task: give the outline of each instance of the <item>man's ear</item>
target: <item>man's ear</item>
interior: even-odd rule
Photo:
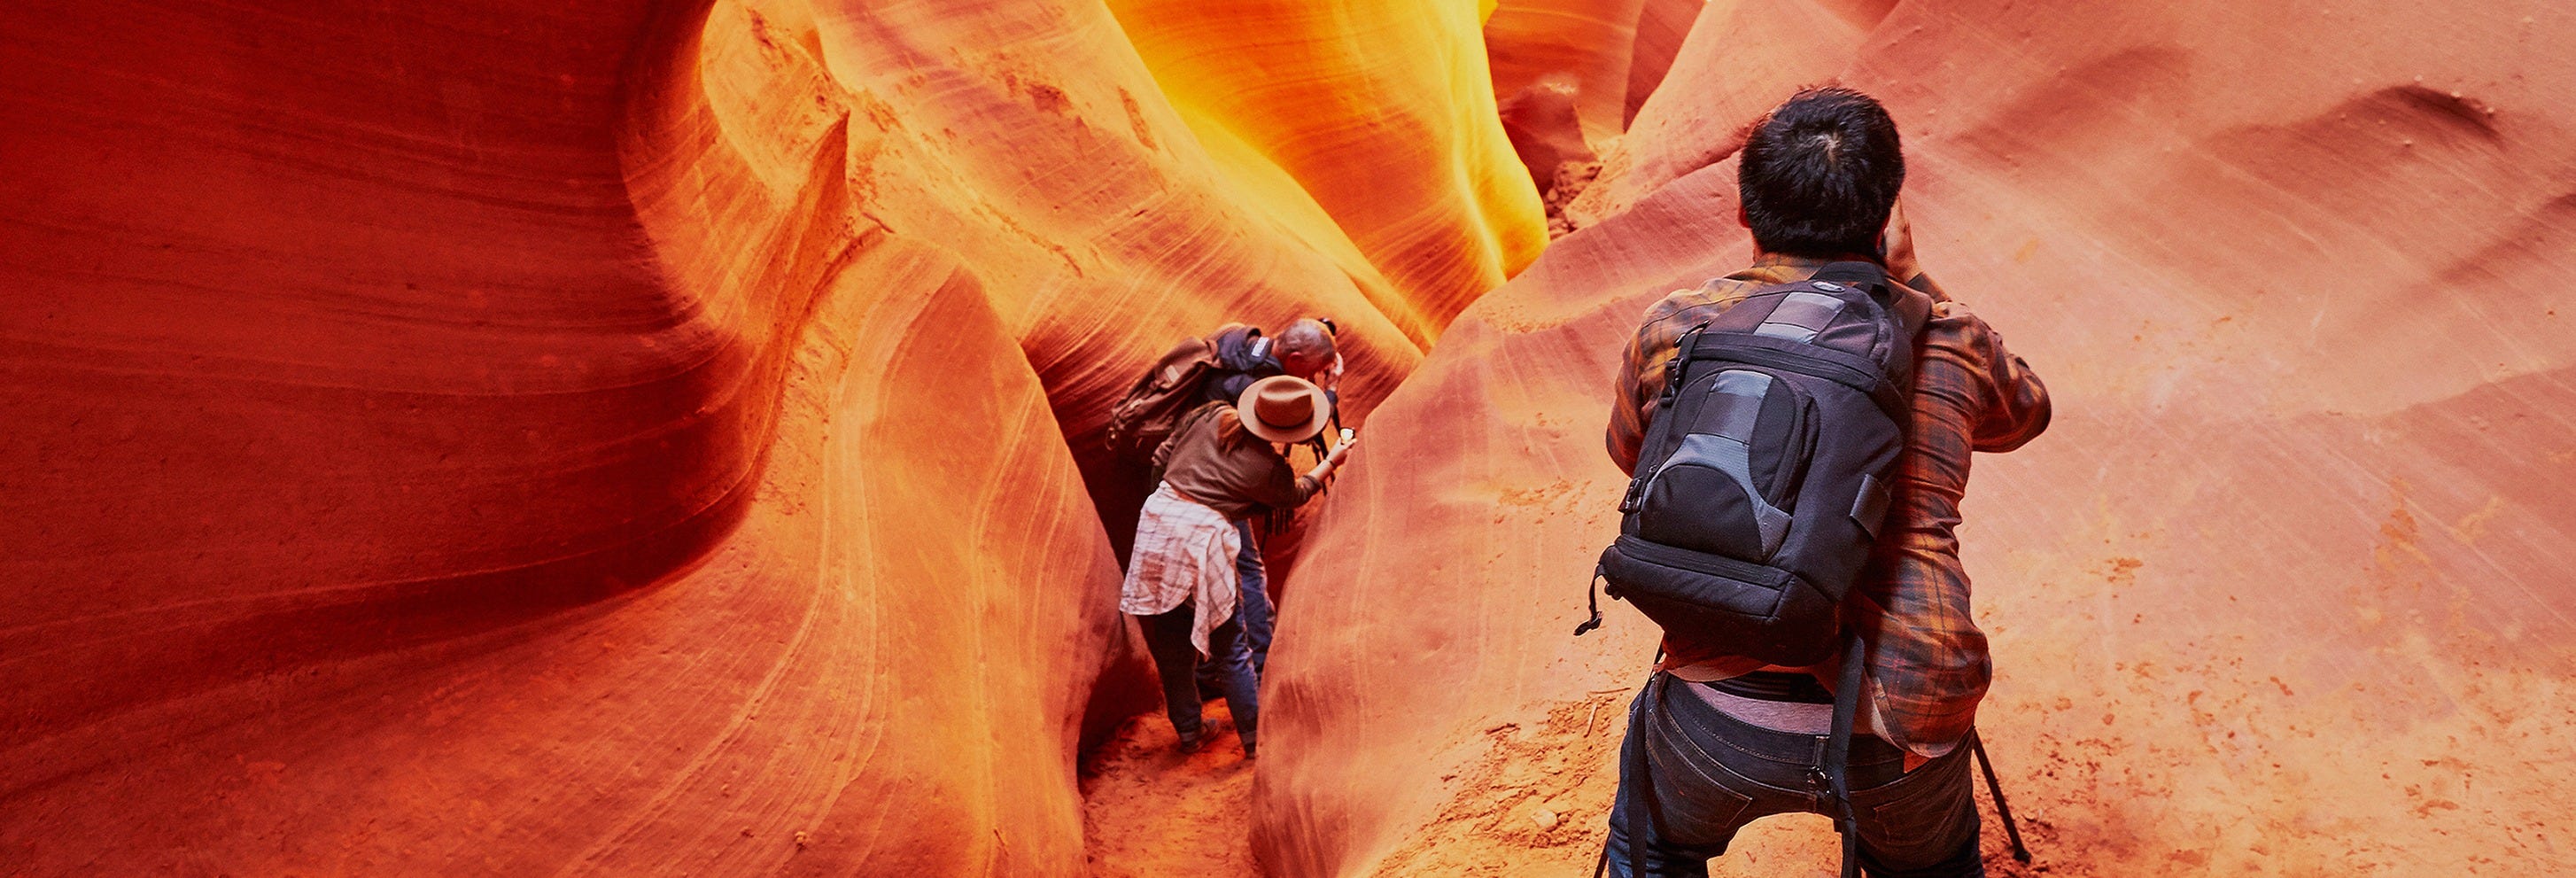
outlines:
[[[1749,230],[1751,226],[1749,218],[1749,213],[1745,205],[1739,202],[1736,218],[1741,226]]]

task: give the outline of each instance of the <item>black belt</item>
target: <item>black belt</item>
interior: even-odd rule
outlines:
[[[1835,701],[1834,695],[1810,674],[1772,671],[1757,671],[1703,684],[1726,694],[1762,701],[1805,704],[1832,705]]]

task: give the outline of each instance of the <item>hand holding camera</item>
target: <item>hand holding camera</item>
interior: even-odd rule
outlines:
[[[1339,441],[1307,475],[1319,481],[1327,480],[1342,462],[1356,443],[1356,432],[1350,428],[1343,428],[1340,432]]]

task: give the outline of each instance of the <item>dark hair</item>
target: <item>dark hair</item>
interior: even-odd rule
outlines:
[[[1803,89],[1751,125],[1739,159],[1739,188],[1747,222],[1758,246],[1765,252],[1812,257],[1874,253],[1905,175],[1896,125],[1881,105],[1867,95],[1842,87]]]

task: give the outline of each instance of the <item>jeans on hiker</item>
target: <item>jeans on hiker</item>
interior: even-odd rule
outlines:
[[[1826,736],[1768,729],[1731,717],[1682,687],[1700,685],[1675,679],[1650,687],[1632,704],[1624,748],[1644,747],[1648,778],[1620,776],[1606,854],[1609,875],[1621,878],[1705,878],[1708,860],[1723,854],[1739,829],[1757,818],[1786,813],[1832,813],[1832,799],[1816,771],[1825,750]],[[1903,772],[1903,751],[1874,735],[1854,735],[1847,769],[1859,831],[1860,866],[1871,878],[1982,878],[1984,873],[1978,847],[1979,820],[1972,796],[1969,741],[1909,772]],[[1632,825],[1629,807],[1645,783],[1651,783],[1655,816]],[[1642,857],[1642,872],[1631,874],[1630,846]],[[1648,704],[1649,693],[1663,693],[1660,703]]]
[[[1272,637],[1274,614],[1272,605],[1266,591],[1266,570],[1258,539],[1249,519],[1234,522],[1242,544],[1235,563],[1240,579],[1238,616],[1247,639],[1256,686],[1266,668],[1266,658]],[[1198,694],[1202,700],[1223,693],[1218,666],[1204,663],[1197,672]]]
[[[1197,696],[1196,671],[1202,662],[1190,638],[1195,612],[1194,602],[1186,601],[1174,609],[1161,614],[1137,617],[1161,682],[1171,723],[1185,741],[1195,741],[1202,733],[1201,703]],[[1213,665],[1241,740],[1248,752],[1254,748],[1258,718],[1257,689],[1251,665],[1249,646],[1239,612],[1210,631],[1208,664]]]

